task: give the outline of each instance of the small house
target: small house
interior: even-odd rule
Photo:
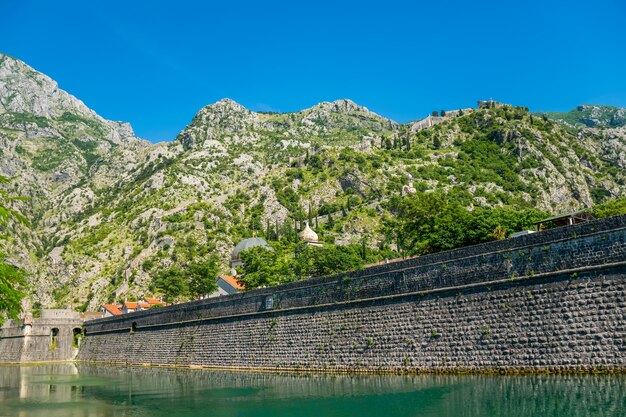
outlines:
[[[126,314],[134,312],[139,310],[140,308],[139,303],[135,301],[125,301],[122,306],[122,310],[123,314]]]
[[[535,223],[536,229],[538,231],[548,228],[565,226],[572,225],[589,221],[593,220],[595,218],[588,212],[584,210],[575,212],[562,214],[544,219],[539,221]]]
[[[102,306],[101,304],[99,311],[103,313],[103,317],[108,317],[121,315],[123,314],[122,307],[124,307],[120,304],[103,304]]]
[[[216,282],[218,286],[218,290],[216,291],[215,295],[223,295],[234,294],[242,291],[245,289],[243,285],[240,284],[234,276],[228,276],[224,275],[219,277]]]

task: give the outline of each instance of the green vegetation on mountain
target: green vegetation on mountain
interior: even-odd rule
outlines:
[[[218,277],[219,270],[215,259],[212,259],[198,262],[194,262],[184,267],[176,266],[164,270],[159,273],[150,287],[151,291],[162,294],[167,302],[177,301],[181,299],[196,298],[204,296],[213,293],[217,288],[216,281]]]
[[[398,245],[404,247],[408,255],[419,255],[506,238],[513,232],[530,229],[534,229],[534,223],[548,216],[547,214],[532,208],[496,207],[478,207],[471,211],[467,210],[463,204],[463,197],[455,193],[434,192],[430,193],[419,193],[409,199],[397,199],[393,203],[395,214],[387,228],[397,235]]]
[[[151,144],[136,138],[127,124],[104,120],[61,89],[53,81],[16,60],[0,55],[0,79],[9,95],[0,99],[0,172],[16,178],[11,185],[12,194],[28,196],[30,201],[18,203],[18,209],[33,221],[30,229],[10,221],[16,237],[9,254],[29,275],[32,291],[28,298],[45,306],[94,308],[103,301],[138,297],[160,291],[173,299],[190,299],[208,292],[212,281],[198,278],[230,272],[231,251],[242,238],[262,236],[275,248],[273,254],[251,251],[245,258],[242,280],[253,287],[348,270],[392,257],[426,253],[503,237],[528,226],[538,216],[596,206],[613,211],[610,201],[626,195],[626,133],[623,128],[592,128],[558,122],[515,106],[447,113],[440,123],[427,128],[417,123],[398,124],[348,100],[328,101],[295,113],[255,113],[228,99],[203,107],[173,142]],[[325,247],[301,249],[297,235],[307,220]]]
[[[0,233],[0,261],[0,326],[6,317],[15,319],[22,310],[21,302],[27,287],[27,283],[25,277],[25,271],[9,263],[6,259],[5,244],[12,239],[12,235],[11,231],[7,229],[8,224],[12,219],[22,224],[27,224],[26,219],[18,212],[12,209],[8,206],[11,202],[20,199],[15,197],[11,197],[5,190],[0,190]],[[0,176],[0,184],[7,184],[10,180],[4,176]]]
[[[554,112],[538,113],[538,115],[544,115],[548,118],[558,122],[577,127],[617,127],[626,126],[626,109],[609,106],[587,105],[582,105],[568,112]]]
[[[322,247],[306,246],[302,243],[272,242],[273,251],[261,246],[254,247],[240,253],[243,264],[238,270],[238,280],[248,289],[276,285],[300,280],[308,278],[328,275],[361,269],[365,264],[382,261],[385,255],[398,255],[391,251],[384,252],[379,250],[357,245],[337,246],[329,244]]]
[[[392,215],[383,219],[384,234],[388,243],[393,243],[400,253],[384,246],[371,248],[364,239],[361,245],[336,246],[329,244],[321,248],[292,242],[287,239],[279,241],[270,241],[271,251],[263,246],[254,247],[240,253],[243,264],[237,268],[239,281],[248,289],[281,284],[319,276],[325,276],[359,269],[368,264],[394,258],[427,254],[507,238],[513,231],[534,230],[536,223],[550,215],[532,208],[516,208],[508,206],[494,207],[478,207],[469,212],[463,205],[464,196],[456,192],[435,191],[430,193],[418,192],[408,198],[394,196],[387,204]],[[626,214],[626,197],[611,200],[593,207],[592,213],[598,218]]]
[[[626,198],[622,197],[623,198],[614,199],[606,201],[603,203],[593,207],[593,215],[597,218],[602,218],[626,214]]]

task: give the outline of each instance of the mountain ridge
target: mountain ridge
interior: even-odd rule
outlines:
[[[131,126],[103,119],[53,89],[50,83],[40,86],[30,66],[7,66],[0,83],[0,173],[14,178],[7,190],[31,199],[16,204],[32,221],[32,229],[11,225],[14,236],[10,256],[30,273],[32,288],[31,301],[47,306],[94,308],[103,301],[146,295],[161,271],[217,255],[223,272],[229,272],[230,251],[240,239],[260,234],[282,245],[306,219],[311,218],[321,239],[329,243],[397,247],[396,237],[384,226],[396,216],[392,202],[401,197],[410,175],[418,192],[441,191],[457,195],[464,208],[514,206],[556,211],[584,208],[607,198],[625,196],[626,132],[623,128],[571,128],[527,112],[524,108],[475,109],[441,119],[439,124],[414,131],[410,124],[399,124],[347,99],[324,103],[293,113],[256,113],[227,98],[203,107],[173,141],[152,144],[134,136]],[[32,94],[39,105],[15,97]]]
[[[544,115],[551,119],[573,127],[581,126],[590,127],[598,127],[613,128],[626,126],[626,109],[613,106],[595,105],[580,105],[568,112],[539,112],[538,115]]]

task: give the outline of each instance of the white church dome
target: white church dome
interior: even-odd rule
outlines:
[[[316,242],[318,241],[318,237],[317,233],[312,230],[309,226],[308,222],[305,223],[305,228],[301,231],[299,235],[300,239],[309,242]]]

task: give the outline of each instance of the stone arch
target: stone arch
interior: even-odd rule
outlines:
[[[136,332],[137,328],[137,324],[136,322],[132,322],[131,327],[131,333],[132,333]]]
[[[80,346],[80,342],[83,336],[83,331],[80,327],[76,327],[72,329],[73,339],[73,346],[74,348],[78,348]]]
[[[50,334],[50,347],[51,349],[55,349],[57,347],[59,338],[59,328],[55,328],[52,328]]]

